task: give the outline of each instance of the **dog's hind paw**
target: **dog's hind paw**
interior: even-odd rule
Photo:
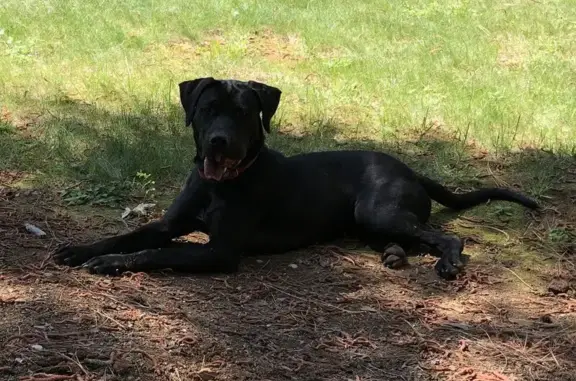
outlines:
[[[396,269],[404,266],[408,264],[407,256],[404,250],[399,245],[394,244],[387,247],[384,252],[381,256],[381,259],[385,267]]]
[[[458,258],[454,258],[451,260],[445,257],[441,257],[437,262],[435,266],[435,270],[440,277],[446,280],[453,280],[457,278],[457,275],[463,272],[464,266],[463,262]]]

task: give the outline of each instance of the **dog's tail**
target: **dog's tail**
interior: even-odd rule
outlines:
[[[499,188],[484,188],[462,194],[457,194],[453,193],[440,184],[422,175],[417,175],[420,183],[424,188],[430,198],[447,207],[456,210],[461,210],[473,207],[491,200],[503,200],[513,202],[524,206],[531,209],[538,209],[539,205],[534,201],[523,195],[507,189]]]

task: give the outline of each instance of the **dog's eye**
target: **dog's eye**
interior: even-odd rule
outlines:
[[[199,111],[206,114],[211,114],[218,110],[219,106],[217,102],[211,101],[210,102],[206,102],[199,106]]]

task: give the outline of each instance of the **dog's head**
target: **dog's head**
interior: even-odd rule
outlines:
[[[196,148],[196,161],[201,175],[206,178],[219,181],[237,176],[243,168],[250,165],[256,157],[264,144],[264,131],[270,132],[270,122],[278,107],[281,94],[279,89],[262,83],[251,81],[246,82],[234,80],[217,80],[209,76],[179,83],[181,103],[185,111],[186,126],[192,124]]]

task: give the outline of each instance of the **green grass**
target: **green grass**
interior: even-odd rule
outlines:
[[[187,1],[4,0],[0,6],[0,89],[3,120],[0,129],[0,169],[24,171],[37,182],[57,184],[87,179],[96,182],[122,181],[143,170],[159,182],[176,183],[191,166],[191,134],[183,126],[183,116],[177,99],[177,82],[201,76],[229,77],[260,80],[282,88],[284,93],[270,144],[288,153],[353,145],[395,151],[426,171],[450,182],[477,178],[479,172],[468,162],[473,150],[487,150],[489,154],[518,163],[525,147],[551,150],[562,156],[576,151],[576,8],[570,0],[538,2],[524,1],[374,1]],[[547,183],[551,173],[544,167],[541,182]],[[433,154],[434,160],[418,160],[419,155]]]

